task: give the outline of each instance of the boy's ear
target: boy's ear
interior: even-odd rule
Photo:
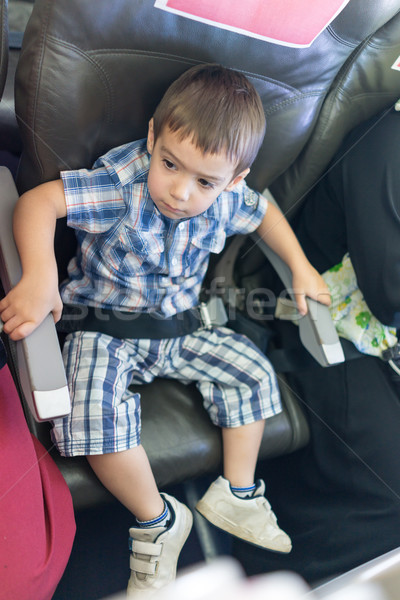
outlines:
[[[250,171],[250,168],[247,168],[237,175],[235,177],[228,185],[225,189],[225,191],[232,191],[235,186],[239,183],[247,176]]]
[[[148,125],[147,146],[147,150],[149,154],[152,154],[154,146],[154,123],[153,118],[151,118]]]

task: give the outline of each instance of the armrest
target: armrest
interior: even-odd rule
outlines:
[[[304,346],[321,366],[328,366],[340,363],[345,361],[343,350],[328,307],[307,297],[308,312],[305,316],[299,317],[298,321],[300,338]],[[282,259],[255,233],[251,235],[254,241],[271,263],[293,300],[295,296],[291,293],[292,283],[292,275],[290,269]],[[266,191],[264,193],[270,202],[278,206],[272,195]]]
[[[70,410],[70,400],[61,353],[52,315],[48,315],[41,325],[29,336],[22,341],[16,342],[17,362],[17,367],[23,392],[30,410],[37,421],[43,421],[68,414]],[[2,214],[0,221],[0,277],[6,294],[19,280],[21,276],[21,268],[20,261],[13,237],[12,230],[12,217],[15,205],[18,199],[18,194],[10,171],[4,167],[0,167],[0,203]]]

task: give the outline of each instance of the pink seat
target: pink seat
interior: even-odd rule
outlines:
[[[21,403],[8,367],[4,365],[0,371],[0,561],[1,576],[0,600],[50,600],[64,571],[70,554],[75,533],[75,524],[71,496],[64,479],[48,452],[28,430]]]

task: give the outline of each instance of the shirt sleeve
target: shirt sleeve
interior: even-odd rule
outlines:
[[[92,233],[102,233],[108,230],[115,223],[116,219],[121,218],[127,210],[123,197],[121,186],[118,185],[107,167],[102,166],[91,170],[84,169],[73,171],[64,171],[60,174],[63,182],[67,209],[67,223],[70,227]]]
[[[229,220],[226,229],[226,235],[229,236],[237,234],[246,234],[255,231],[261,223],[266,213],[268,205],[268,200],[260,193],[249,188],[244,181],[235,190],[231,192],[232,196],[230,200],[229,205],[231,212]]]

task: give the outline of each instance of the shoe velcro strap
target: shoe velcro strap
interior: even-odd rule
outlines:
[[[148,575],[155,575],[157,565],[157,561],[153,561],[149,562],[135,557],[131,555],[130,558],[130,569],[135,572]]]
[[[131,551],[140,554],[148,555],[153,556],[160,556],[162,549],[162,544],[156,544],[152,542],[148,542],[137,540],[131,539]]]

